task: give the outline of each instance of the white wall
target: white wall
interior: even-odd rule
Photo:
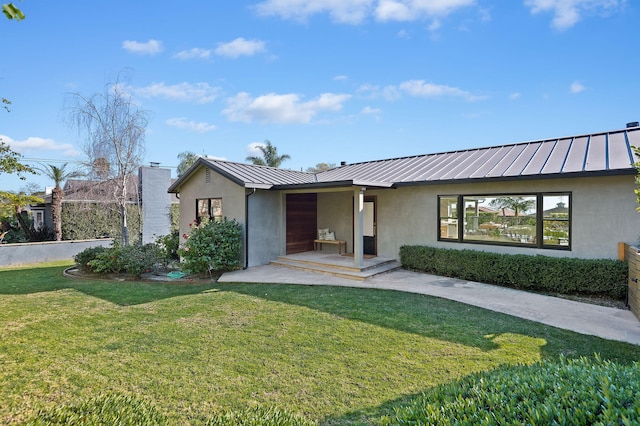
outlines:
[[[99,239],[95,240],[80,240],[53,242],[20,243],[4,244],[0,245],[0,266],[21,265],[64,260],[72,260],[77,254],[86,249],[99,246],[108,247],[112,245],[113,239]]]

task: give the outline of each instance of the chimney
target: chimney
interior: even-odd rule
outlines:
[[[160,163],[161,162],[150,162],[150,167],[155,168],[159,167]]]
[[[626,128],[640,127],[640,123],[636,121],[637,122],[630,122],[626,124]]]
[[[341,166],[346,166],[347,164],[347,162],[345,161],[341,161],[340,166],[343,167]]]

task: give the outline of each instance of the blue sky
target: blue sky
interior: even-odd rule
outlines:
[[[269,139],[281,153],[292,156],[282,167],[301,170],[321,162],[340,164],[519,142],[624,128],[627,122],[640,120],[639,48],[640,32],[638,3],[622,0],[259,0],[164,2],[123,1],[45,2],[26,0],[16,3],[27,16],[23,22],[0,20],[4,59],[0,62],[0,96],[12,100],[11,112],[0,111],[0,138],[31,163],[71,164],[82,159],[82,137],[65,123],[65,107],[70,93],[96,94],[126,69],[127,89],[140,108],[150,111],[151,120],[147,129],[145,161],[176,167],[178,153],[188,151],[243,163],[255,144]],[[30,182],[44,186],[52,184],[46,177],[28,177],[26,182],[5,174],[0,176],[0,190],[18,190]]]

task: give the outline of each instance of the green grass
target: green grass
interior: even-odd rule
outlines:
[[[19,423],[43,407],[70,402],[104,393],[116,393],[137,396],[153,404],[176,424],[199,424],[219,410],[238,409],[259,404],[276,406],[328,425],[370,424],[423,391],[474,372],[490,370],[505,364],[528,364],[541,360],[594,355],[624,363],[640,359],[640,347],[578,334],[433,297],[389,291],[335,287],[255,284],[191,284],[124,282],[68,279],[62,276],[63,266],[45,265],[41,267],[0,269],[0,423]]]

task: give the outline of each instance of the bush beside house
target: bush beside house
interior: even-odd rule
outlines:
[[[425,246],[401,246],[400,251],[400,259],[403,267],[432,274],[504,286],[518,289],[565,294],[576,294],[604,296],[622,300],[626,294],[628,269],[625,262],[607,259],[586,259],[523,255],[511,255],[469,250],[444,249]]]

